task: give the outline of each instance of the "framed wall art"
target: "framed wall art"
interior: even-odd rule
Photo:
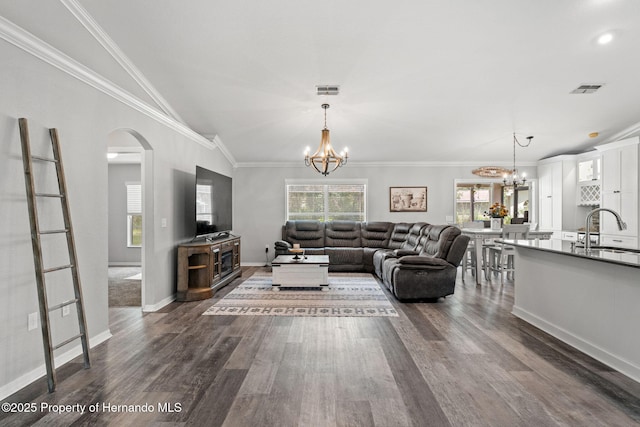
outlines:
[[[427,187],[390,187],[390,212],[427,212]]]

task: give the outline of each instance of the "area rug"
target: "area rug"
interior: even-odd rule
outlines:
[[[318,317],[398,317],[397,313],[372,275],[358,275],[354,276],[340,275],[329,275],[329,291],[322,291],[317,288],[282,288],[278,293],[271,290],[272,281],[270,276],[254,275],[248,279],[204,312],[203,315],[236,315]]]

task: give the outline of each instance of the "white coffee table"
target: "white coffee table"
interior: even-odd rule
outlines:
[[[279,291],[280,288],[309,287],[320,287],[323,291],[327,291],[329,286],[328,279],[328,275],[329,259],[328,255],[307,255],[296,260],[293,255],[278,255],[272,262],[272,291]]]

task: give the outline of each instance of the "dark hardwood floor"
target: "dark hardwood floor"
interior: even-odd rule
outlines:
[[[20,414],[0,413],[1,426],[44,425],[79,425],[322,426],[640,426],[640,385],[511,315],[513,284],[464,284],[458,279],[455,295],[435,303],[402,304],[390,298],[400,313],[398,318],[334,318],[243,316],[200,316],[206,309],[259,268],[244,268],[243,276],[216,294],[215,299],[190,303],[173,303],[157,313],[141,314],[139,308],[110,308],[111,339],[92,350],[92,369],[83,370],[80,358],[60,368],[58,390],[50,395],[42,378],[4,401],[35,403],[38,411]],[[39,410],[44,405],[99,405],[97,411],[81,414],[76,408],[61,414]]]

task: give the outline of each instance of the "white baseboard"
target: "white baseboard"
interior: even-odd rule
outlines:
[[[107,267],[141,267],[141,263],[139,262],[109,262]]]
[[[175,294],[173,295],[168,297],[155,304],[151,305],[147,305],[143,306],[142,311],[145,312],[154,312],[162,308],[176,300],[176,296]]]
[[[265,262],[244,262],[240,265],[243,267],[258,267],[265,266]]]
[[[42,365],[5,385],[0,388],[0,401],[32,383],[42,377],[46,375],[46,367],[44,363]],[[82,347],[79,343],[78,345],[65,352],[54,357],[54,366],[58,368],[82,354]],[[89,338],[89,343],[91,349],[112,337],[109,329],[97,335]]]
[[[640,382],[640,368],[624,359],[617,356],[581,338],[554,324],[547,321],[528,311],[514,305],[512,310],[512,314],[560,340],[590,356],[608,366],[609,366],[636,381]]]

